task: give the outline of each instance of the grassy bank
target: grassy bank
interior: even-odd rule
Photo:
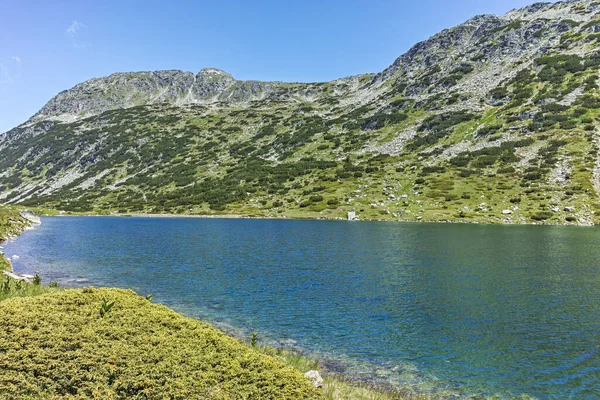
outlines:
[[[323,373],[324,383],[321,393],[325,399],[334,400],[350,399],[355,400],[421,400],[437,398],[442,396],[436,396],[421,394],[407,387],[402,389],[392,390],[388,390],[378,389],[367,383],[362,383],[346,379],[346,377],[325,372]],[[310,370],[322,370],[318,361],[300,354],[282,349],[265,346],[257,346],[256,349],[262,353],[279,359],[298,370],[302,372],[306,372]]]
[[[29,225],[27,221],[19,215],[19,211],[23,208],[12,207],[8,206],[0,206],[0,242],[7,240],[11,236],[17,235],[25,229]]]
[[[14,207],[4,206],[0,206],[0,243],[5,241],[10,237],[18,234],[24,230],[28,225],[27,221],[19,215],[19,209]],[[0,271],[5,270],[10,270],[11,266],[8,260],[0,253]]]
[[[306,399],[321,398],[320,394],[299,371],[274,358],[255,351],[206,324],[180,315],[130,291],[115,289],[94,289],[89,288],[57,291],[32,297],[11,298],[0,302],[0,356],[0,398],[68,398],[139,399],[161,398],[188,399],[194,398],[221,399],[255,398],[260,399]]]
[[[58,291],[58,287],[51,287],[43,285],[37,285],[12,279],[7,276],[0,274],[0,301],[1,301],[13,298],[28,297],[36,296],[48,293],[52,293]]]

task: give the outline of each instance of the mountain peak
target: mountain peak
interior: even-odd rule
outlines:
[[[208,67],[204,68],[199,71],[198,76],[207,76],[218,77],[229,78],[233,79],[232,75],[228,73],[227,72],[216,68]]]
[[[218,95],[222,93],[235,82],[235,80],[232,75],[224,71],[214,68],[204,68],[196,75],[196,79],[191,90],[195,97],[201,99],[206,99]]]

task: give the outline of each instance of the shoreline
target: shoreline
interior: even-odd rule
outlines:
[[[109,217],[132,218],[162,218],[167,219],[171,218],[190,219],[222,219],[269,220],[311,221],[326,221],[349,222],[355,223],[366,222],[404,223],[415,224],[448,224],[471,225],[494,226],[506,226],[510,227],[519,226],[542,226],[565,227],[592,228],[600,226],[593,224],[580,224],[546,223],[535,222],[525,223],[515,223],[517,222],[504,223],[477,221],[451,220],[431,220],[385,219],[361,219],[349,220],[341,218],[332,218],[322,217],[318,218],[312,217],[263,216],[253,216],[238,214],[176,214],[172,213],[160,214],[147,213],[109,214],[87,213],[76,214],[70,213],[64,213],[62,214],[49,214],[41,216],[72,217]]]

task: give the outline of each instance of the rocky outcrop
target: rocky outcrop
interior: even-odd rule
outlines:
[[[192,86],[191,85],[190,92],[194,97],[190,99],[205,99],[220,95],[233,85],[235,81],[232,75],[221,70],[210,68],[204,68],[196,76]]]
[[[238,81],[229,73],[213,68],[204,68],[197,74],[176,70],[145,72],[116,73],[106,77],[91,79],[62,92],[49,101],[44,107],[24,124],[23,128],[34,129],[36,125],[43,121],[75,122],[111,110],[138,106],[164,103],[179,106],[194,104],[224,103],[229,104],[242,103],[266,98],[289,99],[293,95],[300,99],[304,96],[311,96],[314,92],[312,84],[290,84],[278,82]]]
[[[71,122],[117,108],[125,108],[145,104],[150,104],[158,102],[173,102],[186,95],[194,81],[193,73],[174,70],[167,71],[116,73],[106,77],[91,79],[62,92],[52,99],[37,113],[28,122],[29,124],[44,120],[58,120],[66,122]]]
[[[19,212],[20,216],[30,222],[30,223],[38,225],[42,223],[40,217],[33,212],[29,210],[23,210]]]

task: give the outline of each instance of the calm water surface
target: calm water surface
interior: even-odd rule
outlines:
[[[88,217],[45,217],[41,226],[4,245],[7,256],[19,255],[14,268],[19,273],[39,272],[44,282],[57,280],[66,285],[103,285],[131,288],[188,315],[240,329],[242,335],[258,330],[260,338],[302,348],[341,364],[349,374],[396,384],[411,384],[426,390],[455,390],[460,393],[500,394],[504,397],[525,394],[545,399],[600,399],[600,230],[595,228],[504,226],[272,220],[232,220]]]

